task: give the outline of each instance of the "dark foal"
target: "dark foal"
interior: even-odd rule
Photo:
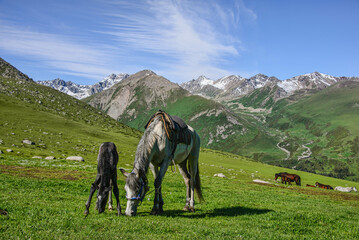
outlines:
[[[104,212],[106,205],[107,200],[110,193],[109,209],[112,210],[112,194],[111,190],[113,185],[113,192],[116,198],[118,215],[121,215],[121,208],[119,198],[119,191],[117,183],[117,171],[118,155],[116,147],[114,143],[110,142],[106,142],[101,144],[99,151],[98,158],[97,174],[96,179],[92,185],[90,191],[89,199],[86,204],[86,209],[84,213],[86,215],[88,215],[92,197],[95,191],[98,190],[97,197],[96,207],[100,213]]]

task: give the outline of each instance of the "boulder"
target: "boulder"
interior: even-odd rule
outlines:
[[[26,139],[22,141],[22,143],[30,145],[35,145],[35,143],[29,140]]]
[[[56,158],[52,156],[49,156],[44,159],[48,160],[52,160],[56,159]]]
[[[42,157],[40,156],[34,156],[31,158],[36,159],[42,159]]]
[[[272,184],[270,182],[258,179],[254,179],[253,182],[257,183],[268,184]]]
[[[82,161],[84,161],[83,157],[79,156],[70,156],[65,159],[67,160]]]
[[[3,153],[0,149],[0,154],[4,154]]]
[[[213,175],[216,177],[227,178],[223,173],[218,173]]]
[[[5,150],[8,152],[14,152],[12,151],[14,150],[10,149]]]

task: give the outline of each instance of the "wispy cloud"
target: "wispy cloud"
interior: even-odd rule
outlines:
[[[110,69],[106,68],[104,61],[107,55],[104,49],[99,49],[93,48],[84,44],[78,43],[72,38],[66,37],[62,35],[51,34],[42,32],[33,31],[20,27],[12,26],[3,22],[0,22],[0,48],[4,51],[6,51],[16,55],[27,56],[35,61],[40,61],[44,68],[52,68],[54,72],[65,73],[69,75],[81,76],[97,80],[110,73]]]
[[[140,0],[136,1],[118,0],[96,1],[88,1],[85,11],[80,3],[71,4],[71,11],[64,13],[66,17],[61,19],[62,15],[53,16],[47,12],[53,9],[50,3],[35,7],[23,8],[29,12],[27,17],[5,18],[0,13],[0,51],[37,61],[45,71],[75,76],[79,76],[97,80],[113,72],[122,72],[133,73],[144,68],[149,68],[173,81],[179,82],[189,80],[203,74],[213,78],[221,77],[230,73],[226,67],[232,58],[239,57],[245,48],[238,37],[239,23],[243,13],[251,16],[255,20],[256,14],[245,7],[241,0],[229,1],[202,0],[198,1],[182,0]],[[27,22],[28,17],[39,9],[36,8],[41,8],[44,17],[36,20]],[[69,7],[59,1],[57,5],[64,11]],[[44,20],[52,19],[48,24]]]
[[[238,56],[241,48],[241,44],[239,40],[231,35],[231,31],[235,29],[232,18],[239,13],[234,13],[230,7],[226,9],[214,2],[208,1],[183,1],[161,0],[153,1],[149,0],[130,4],[126,1],[114,3],[113,11],[107,12],[107,16],[111,19],[106,23],[107,30],[102,32],[116,38],[120,45],[147,52],[163,58],[162,69],[171,75],[181,75],[183,80],[187,80],[199,74],[207,74],[217,76],[228,73],[225,69],[220,67],[228,56]],[[131,14],[126,14],[126,12],[131,12]]]

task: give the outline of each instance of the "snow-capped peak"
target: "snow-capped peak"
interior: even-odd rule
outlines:
[[[282,88],[288,93],[292,93],[297,90],[302,89],[322,89],[331,85],[337,82],[337,79],[333,76],[317,72],[312,72],[314,73],[309,73],[302,75],[297,76],[280,82],[279,81],[278,86]]]
[[[111,87],[117,83],[128,77],[130,75],[121,73],[122,74],[112,74],[107,77],[106,77],[99,82],[93,85],[81,85],[74,83],[70,81],[65,81],[61,79],[58,78],[53,80],[39,81],[38,82],[38,83],[43,85],[48,86],[62,92],[74,97],[78,99],[82,99],[90,96],[94,94],[102,91],[107,89]]]
[[[200,84],[201,86],[212,85],[214,84],[214,80],[212,80],[210,79],[205,76],[202,75],[200,76],[195,80],[197,84]]]

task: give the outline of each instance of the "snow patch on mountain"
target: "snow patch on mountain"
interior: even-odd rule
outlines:
[[[181,84],[182,87],[194,94],[213,99],[231,99],[243,96],[257,89],[267,86],[278,86],[281,92],[280,97],[292,95],[295,91],[304,89],[309,90],[320,90],[332,85],[343,79],[334,77],[330,75],[317,72],[313,72],[288,79],[282,81],[274,77],[269,77],[263,74],[259,74],[247,79],[237,75],[232,75],[223,77],[217,80],[212,80],[204,76],[201,76],[195,80],[193,80]]]
[[[314,73],[310,73],[302,75],[301,75],[282,81],[278,83],[278,86],[285,90],[289,95],[297,90],[304,89],[322,89],[332,85],[333,84],[337,82],[337,80],[335,77],[325,74],[317,72],[312,72]]]
[[[128,77],[130,75],[121,73],[122,74],[112,74],[95,84],[91,85],[81,85],[74,83],[70,81],[65,81],[58,78],[53,80],[37,81],[37,83],[50,87],[69,95],[78,99],[82,99],[90,96],[94,94],[108,89],[117,83]]]

